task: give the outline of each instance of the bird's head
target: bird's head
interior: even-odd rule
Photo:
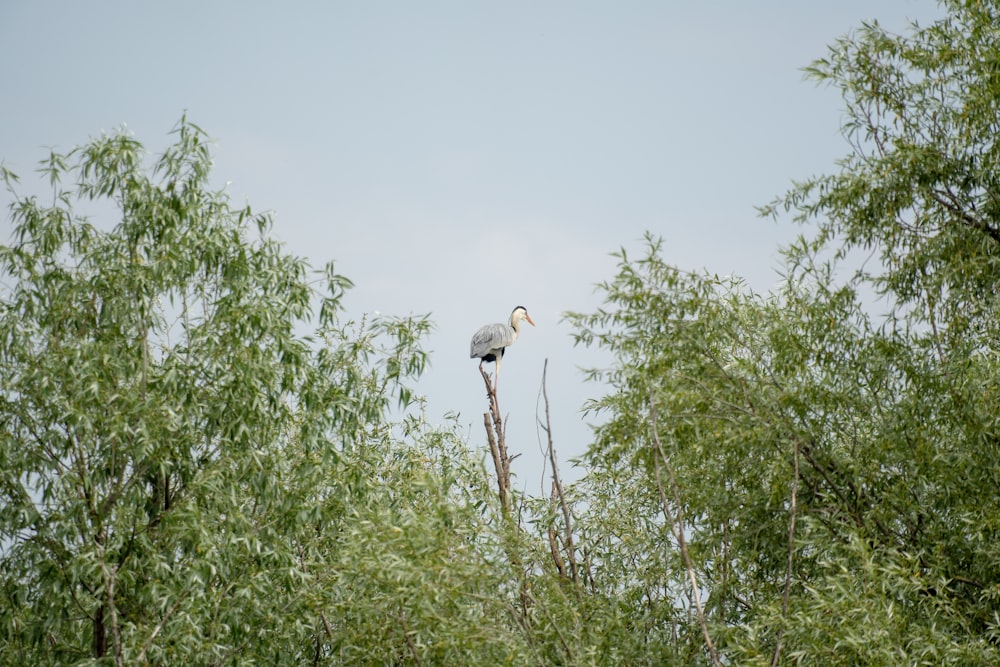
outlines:
[[[511,326],[516,328],[520,321],[524,320],[533,326],[535,326],[535,324],[529,315],[525,307],[521,306],[517,306],[513,311],[510,318]]]

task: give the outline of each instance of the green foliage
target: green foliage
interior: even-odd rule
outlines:
[[[785,251],[786,274],[779,290],[761,296],[736,279],[686,272],[663,262],[660,241],[650,234],[639,257],[618,253],[618,274],[600,286],[606,304],[594,313],[568,313],[578,344],[605,347],[614,362],[589,374],[607,392],[586,407],[601,417],[581,481],[546,499],[514,492],[502,506],[478,452],[470,451],[457,423],[430,427],[411,385],[429,363],[421,342],[431,325],[426,317],[342,321],[341,296],[352,285],[329,264],[319,275],[267,236],[271,221],[210,188],[210,153],[202,130],[182,118],[170,148],[152,161],[135,139],[119,133],[42,161],[52,201],[17,196],[17,175],[0,168],[13,201],[13,243],[0,247],[0,423],[0,654],[6,664],[526,664],[549,665],[996,664],[1000,659],[1000,446],[997,273],[1000,247],[996,144],[1000,77],[999,4],[951,0],[944,20],[896,36],[871,23],[841,40],[808,72],[842,91],[850,151],[836,173],[799,184],[763,212],[794,217],[808,231]]]
[[[995,542],[997,507],[988,494],[999,461],[990,440],[995,418],[978,397],[956,390],[956,385],[980,391],[996,383],[996,365],[986,358],[970,363],[962,380],[944,375],[926,335],[873,326],[850,286],[831,289],[832,278],[823,267],[799,265],[782,292],[762,299],[733,281],[682,273],[659,260],[659,241],[650,240],[647,254],[637,261],[622,258],[618,277],[603,287],[613,308],[590,315],[572,315],[582,342],[599,340],[617,355],[612,371],[598,374],[616,390],[590,407],[608,416],[585,460],[592,471],[576,491],[588,502],[581,532],[590,542],[595,585],[604,595],[623,594],[662,623],[644,628],[646,641],[673,647],[675,636],[685,637],[692,656],[703,640],[695,631],[685,565],[657,492],[654,430],[679,481],[688,539],[713,632],[727,656],[740,662],[769,661],[780,631],[787,657],[822,664],[833,662],[894,664],[916,658],[923,650],[938,651],[929,661],[989,662],[997,656],[985,637],[996,630],[996,601],[983,593],[999,579]],[[789,570],[789,522],[796,519]],[[885,640],[872,643],[881,626]]]
[[[595,314],[571,314],[579,343],[604,346],[616,356],[612,368],[591,374],[613,390],[589,407],[607,417],[585,459],[592,473],[574,491],[587,500],[580,531],[589,538],[595,585],[607,596],[623,593],[667,624],[642,628],[646,638],[705,659],[682,549],[668,524],[682,516],[710,635],[733,664],[996,664],[1000,624],[996,476],[1000,463],[996,409],[997,357],[996,278],[1000,231],[996,209],[997,59],[996,3],[949,2],[947,18],[901,37],[871,24],[838,42],[809,72],[843,91],[848,117],[844,131],[853,148],[836,173],[803,183],[764,212],[788,211],[817,232],[788,248],[784,288],[766,296],[754,295],[737,281],[689,274],[662,263],[659,240],[648,238],[646,254],[636,260],[619,253],[619,275],[601,286],[607,305]],[[678,478],[680,504],[660,495],[659,470],[666,468]],[[851,275],[856,253],[873,256]]]
[[[327,266],[316,292],[305,263],[268,238],[269,216],[231,207],[226,194],[209,189],[210,156],[202,130],[182,119],[172,145],[148,167],[141,144],[124,134],[103,137],[63,155],[53,153],[41,167],[53,188],[52,204],[15,196],[16,176],[5,171],[13,203],[14,244],[0,248],[0,268],[10,281],[0,310],[0,421],[0,555],[0,652],[8,664],[88,662],[179,664],[398,662],[519,662],[524,643],[508,637],[509,609],[497,590],[510,578],[483,546],[491,513],[485,477],[452,428],[430,429],[417,413],[398,425],[388,418],[393,405],[413,405],[410,383],[427,365],[419,340],[431,325],[424,317],[338,323],[339,298],[350,283]],[[89,206],[119,221],[105,230],[75,212]],[[315,308],[320,316],[315,339],[300,335]]]
[[[794,210],[796,219],[818,224],[817,244],[839,239],[841,253],[857,248],[878,253],[880,271],[869,276],[874,285],[890,295],[895,306],[911,306],[918,317],[948,328],[957,339],[986,334],[979,328],[994,323],[993,286],[1000,246],[998,183],[1000,156],[995,140],[1000,120],[1000,37],[995,29],[998,11],[996,2],[968,2],[955,0],[943,3],[949,15],[929,27],[913,29],[909,35],[892,35],[873,22],[831,46],[828,55],[806,70],[811,77],[840,89],[848,114],[843,130],[853,149],[841,162],[838,174],[809,180],[766,210]]]

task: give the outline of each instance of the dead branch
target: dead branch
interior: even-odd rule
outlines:
[[[566,566],[563,558],[562,558],[558,541],[558,536],[554,522],[548,526],[547,533],[550,551],[555,567],[560,577],[566,577]],[[556,503],[556,489],[553,483],[551,501],[553,505]]]
[[[571,515],[560,477],[551,428],[550,407],[546,384],[548,359],[544,361],[542,383],[541,389],[545,408],[545,423],[540,425],[547,437],[547,452],[552,468],[552,489],[551,500],[554,505],[557,501],[561,509],[563,520],[564,543],[566,548],[570,571],[570,577],[575,584],[578,580],[578,573],[572,529]],[[550,545],[553,550],[553,556],[560,573],[565,576],[565,567],[559,568],[560,558],[552,535],[550,539]]]
[[[505,430],[499,409],[497,395],[486,371],[480,369],[486,386],[490,410],[484,414],[484,425],[488,439],[490,450],[497,476],[498,492],[502,510],[506,515],[510,516],[510,489],[511,485],[510,472],[510,464],[511,458],[508,453],[505,442]]]

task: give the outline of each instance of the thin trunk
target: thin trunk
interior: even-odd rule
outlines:
[[[97,609],[93,618],[93,653],[94,657],[99,659],[107,656],[107,635],[104,621],[105,613],[105,605],[101,604]]]
[[[794,442],[793,455],[793,480],[791,489],[786,572],[782,601],[782,626],[778,630],[775,648],[770,667],[777,667],[782,649],[783,635],[785,630],[784,621],[787,616],[789,606],[793,564],[795,528],[797,511],[797,495],[799,479],[799,446],[797,438]]]
[[[677,541],[690,582],[692,599],[702,631],[704,641],[714,667],[721,667],[721,662],[709,632],[706,618],[701,600],[700,588],[684,535],[684,528],[682,506],[677,480],[658,435],[658,427],[655,406],[652,395],[650,398],[650,411],[652,439],[656,448],[654,455],[654,463],[657,485],[664,514]],[[669,484],[676,508],[676,518],[670,510],[661,475],[661,468],[665,468],[669,477]]]

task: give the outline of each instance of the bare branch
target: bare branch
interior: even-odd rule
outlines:
[[[500,415],[496,392],[490,381],[486,372],[480,369],[486,386],[490,408],[489,412],[484,413],[484,425],[488,439],[490,450],[497,476],[498,492],[502,510],[505,514],[510,515],[510,458],[507,453],[505,442],[505,432]]]
[[[575,547],[572,532],[572,526],[571,515],[565,495],[559,473],[557,459],[552,436],[550,413],[550,403],[548,398],[546,382],[548,359],[545,359],[543,370],[542,385],[541,389],[545,407],[545,422],[541,427],[547,435],[547,452],[552,468],[552,499],[554,503],[557,499],[560,506],[563,518],[564,537],[570,568],[570,576],[574,583],[578,581],[578,570],[575,553]],[[552,546],[554,558],[558,557],[558,552],[553,542]],[[560,568],[561,574],[565,574],[564,569]]]

